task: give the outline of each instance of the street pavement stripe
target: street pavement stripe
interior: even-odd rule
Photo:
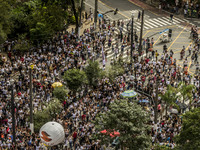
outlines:
[[[170,22],[166,21],[161,18],[156,18],[162,22],[163,22],[167,24],[172,25]]]
[[[161,21],[154,18],[153,20],[154,20],[162,26],[164,26],[162,25],[166,26],[166,24],[162,22]]]
[[[137,22],[136,21],[137,26],[139,26],[140,28],[141,24],[142,23]],[[145,29],[149,29],[149,28],[144,26]]]
[[[173,21],[179,24],[180,23],[182,23],[180,21],[175,18],[173,18]]]
[[[181,22],[179,22],[174,19],[173,18],[173,22],[169,22],[173,24],[179,23]],[[168,22],[169,20],[169,18],[163,17],[161,18]]]
[[[184,22],[184,19],[180,19],[176,17],[173,18],[180,21],[180,22]]]
[[[154,28],[154,26],[150,25],[148,24],[150,23],[144,22],[144,25],[148,26],[150,28]]]
[[[159,27],[158,26],[150,22],[150,20],[147,21],[147,19],[145,22],[155,27]]]
[[[119,33],[115,30],[114,33],[117,34]]]
[[[153,23],[157,25],[158,26],[163,26],[163,25],[159,23],[154,20],[149,19],[148,21]]]
[[[127,30],[124,26],[123,29],[123,31],[127,32]]]

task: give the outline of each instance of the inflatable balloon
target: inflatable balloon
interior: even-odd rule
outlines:
[[[65,134],[64,129],[62,125],[56,122],[48,122],[42,126],[40,130],[40,137],[42,141],[45,145],[50,146],[58,145],[58,144],[63,142],[65,138]]]

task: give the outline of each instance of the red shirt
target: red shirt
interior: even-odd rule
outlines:
[[[74,132],[73,134],[73,138],[77,138],[77,132]]]

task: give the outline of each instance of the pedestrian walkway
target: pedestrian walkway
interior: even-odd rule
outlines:
[[[115,27],[114,30],[114,35],[112,41],[113,48],[108,46],[108,40],[106,40],[104,48],[104,51],[107,52],[107,59],[118,58],[121,54],[123,59],[127,59],[127,57],[129,58],[128,54],[130,54],[130,45],[127,45],[127,43],[123,44],[117,36],[128,36],[129,33],[130,35],[130,28],[131,21],[129,20],[123,20],[124,24],[124,26],[122,27]],[[145,20],[144,22],[143,31],[148,30],[163,27],[173,25],[175,25],[180,26],[178,25],[187,21],[186,19],[181,19],[174,17],[172,22],[171,23],[169,17],[160,17],[158,18],[154,18]],[[134,31],[138,36],[140,31],[141,27],[141,22],[139,21],[135,21],[138,19],[135,19],[134,22],[133,29],[134,27]],[[117,45],[118,49],[118,52],[112,49],[116,47]],[[121,48],[123,45],[123,49],[121,52]],[[103,57],[101,56],[100,56],[101,58]],[[111,23],[112,25],[112,22]],[[135,39],[134,40],[135,42]]]

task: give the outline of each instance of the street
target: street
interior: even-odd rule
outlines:
[[[158,53],[162,54],[163,50],[163,45],[166,44],[168,49],[168,51],[172,49],[174,53],[174,58],[176,58],[177,62],[177,64],[181,66],[183,69],[183,60],[179,60],[180,58],[180,53],[184,45],[186,49],[186,55],[189,45],[193,43],[192,42],[189,38],[191,25],[188,20],[181,18],[174,17],[172,22],[169,21],[170,19],[169,15],[164,12],[159,12],[159,10],[155,8],[154,10],[151,6],[144,6],[143,8],[138,5],[130,0],[99,0],[98,3],[98,9],[100,13],[103,13],[109,10],[113,10],[118,7],[119,11],[117,15],[112,14],[114,13],[109,13],[106,15],[108,20],[111,22],[119,20],[124,22],[123,34],[125,35],[129,32],[126,27],[126,25],[129,21],[131,18],[133,14],[134,18],[134,27],[133,25],[134,30],[139,37],[140,33],[141,25],[141,21],[142,20],[138,21],[138,12],[144,9],[144,17],[143,38],[145,39],[150,36],[165,29],[172,29],[172,41],[166,43],[162,43],[160,40],[161,35],[157,34],[151,37],[152,38],[153,37],[155,42],[154,45],[154,50],[158,50]],[[90,8],[94,9],[95,4],[93,0],[86,0],[85,3],[86,10],[89,10]],[[188,60],[189,64],[188,71],[192,74],[196,73],[195,72],[195,67],[191,65],[191,57],[188,57]],[[111,59],[113,58],[114,54],[112,51],[112,49],[105,46],[105,50],[106,50],[108,54],[108,58]],[[126,46],[124,52],[123,59],[127,59],[127,55],[126,50],[130,50],[130,46]],[[119,29],[115,29],[116,34],[120,33]],[[116,44],[117,42],[113,40],[112,43]],[[119,47],[121,46],[120,44]],[[144,56],[146,55],[145,53]]]

